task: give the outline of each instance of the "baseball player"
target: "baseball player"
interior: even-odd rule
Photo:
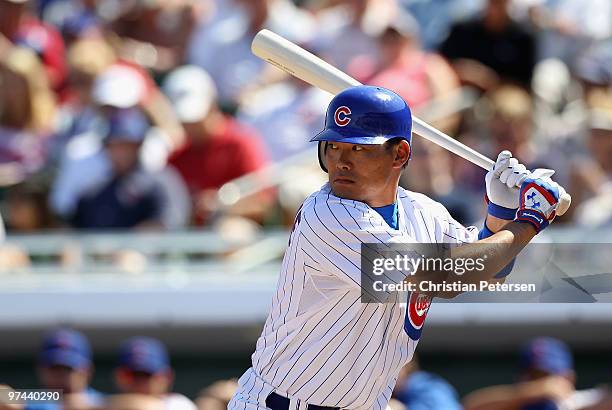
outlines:
[[[317,410],[334,409],[385,409],[402,366],[412,359],[429,308],[430,296],[412,292],[405,301],[395,292],[393,303],[361,303],[360,243],[460,243],[463,256],[476,258],[485,251],[490,254],[484,271],[478,274],[491,281],[501,281],[509,272],[513,259],[526,244],[552,221],[563,189],[549,178],[531,178],[527,170],[506,150],[499,155],[493,169],[486,176],[488,213],[483,230],[467,228],[455,221],[443,206],[422,194],[408,191],[398,186],[399,178],[411,155],[411,112],[404,100],[392,91],[380,87],[358,86],[347,89],[336,96],[328,107],[324,130],[311,140],[319,142],[319,162],[329,176],[329,182],[306,199],[297,213],[270,312],[252,358],[252,365],[239,380],[239,386],[227,409]],[[520,189],[515,187],[519,178],[526,178]]]

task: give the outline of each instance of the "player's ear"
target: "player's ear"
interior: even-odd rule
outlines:
[[[328,142],[326,141],[319,141],[318,146],[318,158],[319,164],[322,170],[327,173],[328,172],[327,165],[325,161],[325,156],[327,149]]]
[[[410,146],[406,140],[401,140],[397,145],[394,150],[394,161],[393,166],[395,167],[402,168],[406,164],[410,157]]]

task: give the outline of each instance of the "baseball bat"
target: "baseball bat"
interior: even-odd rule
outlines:
[[[310,84],[335,95],[347,88],[353,86],[362,85],[358,81],[335,67],[290,41],[264,28],[257,33],[252,42],[251,49],[254,54],[265,61],[294,76]],[[488,171],[492,168],[495,162],[482,154],[456,140],[413,115],[413,129],[414,133],[430,141]],[[566,212],[571,203],[571,196],[567,194],[560,198],[557,214],[562,215]]]

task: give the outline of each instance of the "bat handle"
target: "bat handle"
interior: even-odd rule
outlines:
[[[495,163],[494,161],[482,154],[459,142],[416,117],[413,117],[413,129],[415,133],[428,140],[467,160],[476,165],[488,171],[492,168]],[[559,205],[557,211],[557,215],[563,215],[567,210],[571,204],[571,194],[565,193],[559,200]]]

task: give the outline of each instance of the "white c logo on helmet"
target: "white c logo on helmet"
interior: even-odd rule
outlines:
[[[352,119],[348,116],[351,114],[351,110],[346,106],[341,106],[336,109],[334,116],[334,120],[336,125],[343,127],[349,124],[351,120]]]

